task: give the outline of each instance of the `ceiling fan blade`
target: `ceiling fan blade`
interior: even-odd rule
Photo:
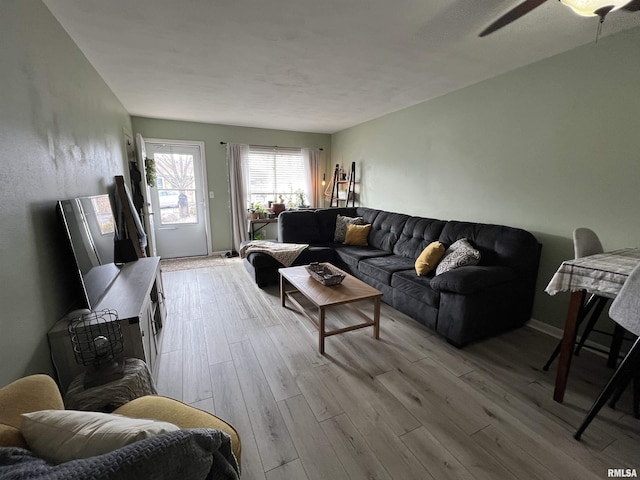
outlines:
[[[503,27],[525,15],[533,10],[547,1],[548,0],[526,0],[499,18],[481,32],[478,36],[483,37]]]
[[[635,12],[636,11],[640,11],[640,0],[633,0],[623,7],[620,9],[623,10]]]

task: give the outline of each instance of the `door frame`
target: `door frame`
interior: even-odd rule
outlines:
[[[153,138],[143,137],[146,143],[156,143],[174,145],[193,146],[197,146],[200,151],[201,176],[202,180],[203,207],[204,225],[205,228],[207,256],[213,256],[212,246],[209,206],[209,195],[207,171],[206,166],[205,145],[204,141],[175,140],[171,139]]]

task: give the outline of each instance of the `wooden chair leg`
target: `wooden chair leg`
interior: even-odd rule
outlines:
[[[582,434],[602,407],[616,390],[618,388],[626,383],[631,376],[635,375],[635,370],[638,366],[640,358],[640,337],[635,342],[614,373],[594,403],[580,426],[574,435],[575,440],[579,440]]]

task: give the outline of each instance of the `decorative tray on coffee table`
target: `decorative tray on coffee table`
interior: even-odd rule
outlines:
[[[326,286],[334,286],[339,284],[345,279],[345,275],[339,271],[324,263],[313,262],[305,267],[312,278]]]

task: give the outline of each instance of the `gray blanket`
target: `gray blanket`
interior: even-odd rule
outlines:
[[[191,429],[166,433],[130,444],[117,450],[98,456],[72,461],[57,465],[52,465],[37,457],[28,450],[14,447],[0,447],[0,480],[46,479],[51,480],[141,480],[145,479],[164,480],[195,480],[199,479],[216,480],[239,480],[237,461],[232,453],[230,438],[221,431],[209,429]]]
[[[286,267],[290,267],[301,253],[310,246],[306,244],[280,243],[266,240],[254,240],[248,242],[241,247],[239,254],[241,258],[245,258],[252,253],[263,253],[271,256]]]

